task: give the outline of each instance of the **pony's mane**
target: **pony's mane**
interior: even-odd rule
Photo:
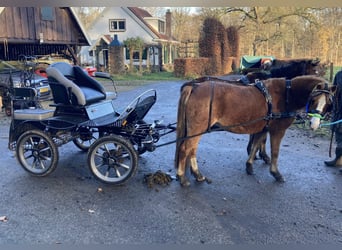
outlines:
[[[305,73],[307,61],[293,61],[293,62],[280,65],[279,66],[271,67],[270,72],[273,78],[274,77],[281,77],[286,76],[286,78],[292,78],[299,75],[304,75]]]

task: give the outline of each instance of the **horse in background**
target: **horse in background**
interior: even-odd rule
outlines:
[[[311,76],[300,76],[291,80],[291,95],[286,97],[287,81],[283,78],[273,78],[260,82],[259,86],[238,84],[227,84],[226,81],[215,78],[201,78],[182,85],[178,106],[177,123],[177,139],[175,157],[178,178],[182,186],[187,186],[191,184],[185,175],[187,166],[191,166],[191,172],[195,177],[197,181],[204,181],[208,179],[201,174],[198,168],[196,154],[201,135],[209,131],[215,126],[219,126],[223,130],[240,134],[255,134],[251,152],[246,163],[246,170],[247,174],[253,174],[253,164],[258,144],[263,139],[260,131],[267,127],[271,141],[271,161],[270,172],[278,182],[283,182],[284,178],[279,171],[277,166],[280,144],[286,130],[294,121],[296,112],[305,107],[310,100],[309,108],[323,114],[330,104],[328,100],[334,90],[332,86],[326,91],[326,81],[322,78]],[[317,128],[317,122],[312,125],[313,130]],[[241,100],[250,100],[245,103]]]
[[[249,82],[252,83],[257,79],[260,80],[264,80],[270,78],[275,78],[284,77],[287,79],[291,79],[298,76],[305,75],[314,75],[324,77],[326,70],[326,65],[321,63],[319,59],[275,59],[271,61],[267,61],[267,64],[262,64],[259,69],[254,69],[249,72],[247,71],[245,75]]]

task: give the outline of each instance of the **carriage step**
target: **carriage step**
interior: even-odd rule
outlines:
[[[13,114],[13,118],[17,120],[43,120],[54,116],[54,110],[38,109],[33,108],[35,109],[33,109],[19,109],[14,111]]]

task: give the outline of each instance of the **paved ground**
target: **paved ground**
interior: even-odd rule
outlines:
[[[104,185],[93,178],[86,166],[86,154],[81,152],[71,143],[60,148],[60,160],[56,171],[44,178],[37,178],[28,175],[17,162],[13,153],[7,149],[8,135],[8,121],[1,113],[0,138],[1,162],[0,173],[0,244],[9,243],[34,244],[44,243],[53,244],[85,244],[90,243],[111,244],[115,243],[136,244],[163,243],[226,244],[241,244],[342,243],[342,176],[337,170],[324,167],[322,162],[328,158],[329,141],[318,133],[292,128],[288,130],[281,147],[279,162],[279,168],[287,181],[283,184],[275,183],[266,166],[260,161],[255,162],[255,176],[247,176],[244,169],[246,157],[246,147],[248,136],[221,132],[207,134],[202,138],[198,154],[199,165],[203,173],[213,180],[212,184],[198,184],[193,181],[189,188],[181,188],[178,182],[174,181],[168,186],[148,188],[143,181],[144,175],[159,170],[175,175],[173,164],[174,144],[158,148],[155,152],[143,154],[139,159],[139,168],[137,173],[125,186],[115,187]],[[157,119],[170,123],[176,121],[176,108],[181,82],[168,82],[151,85],[120,93],[117,102],[118,111],[124,107],[138,94],[149,88],[156,88],[158,95],[158,101],[147,116],[146,121]],[[162,138],[160,144],[174,139],[174,133]]]

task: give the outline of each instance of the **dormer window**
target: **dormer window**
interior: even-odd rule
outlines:
[[[160,20],[158,20],[158,29],[159,33],[165,33],[165,22]]]
[[[109,19],[109,32],[126,31],[126,21],[123,19]]]

